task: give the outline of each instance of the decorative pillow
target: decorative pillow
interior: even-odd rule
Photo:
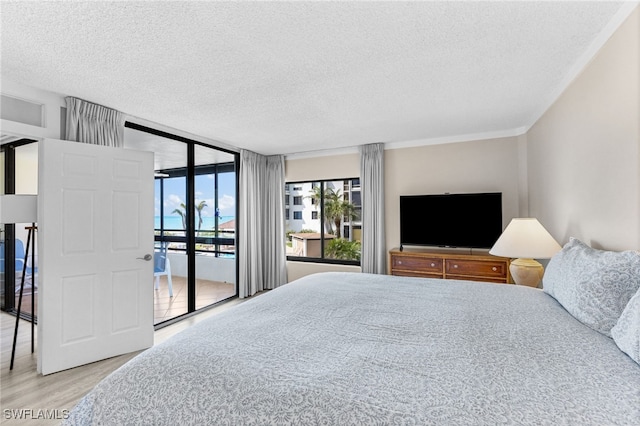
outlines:
[[[628,303],[617,323],[611,331],[612,337],[619,348],[626,353],[635,361],[640,365],[640,289]]]
[[[567,311],[584,324],[605,335],[611,337],[611,330],[616,324],[627,304],[640,287],[640,253],[633,251],[615,252],[594,249],[572,237],[569,242],[550,260],[543,278],[543,290],[556,299]]]

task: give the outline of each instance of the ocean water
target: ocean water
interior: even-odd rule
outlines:
[[[180,216],[164,216],[164,228],[167,230],[183,230],[182,220]],[[215,223],[215,217],[203,217],[202,219],[203,221],[200,230],[213,230]],[[233,216],[219,216],[219,225],[221,225],[236,218]],[[160,229],[160,216],[155,216],[154,225],[155,229]],[[196,228],[198,225],[198,220],[197,216],[195,220],[196,224]]]

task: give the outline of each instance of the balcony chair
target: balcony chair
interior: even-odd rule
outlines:
[[[15,239],[15,266],[16,276],[20,276],[23,271],[25,258],[25,254],[24,243],[19,239]],[[5,260],[4,242],[0,242],[0,259]],[[30,260],[27,262],[27,266],[26,273],[31,276],[32,270]],[[5,273],[5,262],[0,262],[0,272]],[[38,268],[35,266],[36,274]],[[31,258],[31,252],[30,255]]]
[[[170,297],[173,297],[172,279],[170,263],[169,259],[167,255],[167,246],[163,243],[160,248],[160,249],[154,252],[154,275],[155,289],[158,290],[159,288],[160,276],[164,275],[168,277],[167,278],[169,293]]]

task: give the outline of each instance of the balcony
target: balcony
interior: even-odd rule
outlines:
[[[196,310],[229,298],[236,296],[235,224],[231,224],[228,229],[222,228],[216,233],[209,231],[196,232],[195,243],[195,305]],[[184,314],[188,313],[188,288],[187,284],[188,268],[187,243],[184,231],[178,230],[156,230],[156,248],[165,243],[170,267],[173,297],[169,293],[168,277],[164,275],[159,276],[158,288],[154,290],[154,324],[158,324]]]

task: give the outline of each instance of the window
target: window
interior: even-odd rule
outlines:
[[[293,221],[287,220],[286,233],[287,257],[291,259],[330,263],[359,264],[361,251],[361,202],[359,178],[288,183],[297,191],[294,197],[294,205],[302,206],[302,210],[294,212]]]
[[[127,122],[125,126],[124,148],[143,149],[154,152],[155,198],[155,248],[159,255],[166,254],[163,264],[170,264],[171,275],[160,276],[158,286],[152,298],[155,308],[154,323],[167,325],[179,316],[192,312],[236,295],[237,272],[236,259],[237,173],[239,162],[238,154],[133,123]]]

